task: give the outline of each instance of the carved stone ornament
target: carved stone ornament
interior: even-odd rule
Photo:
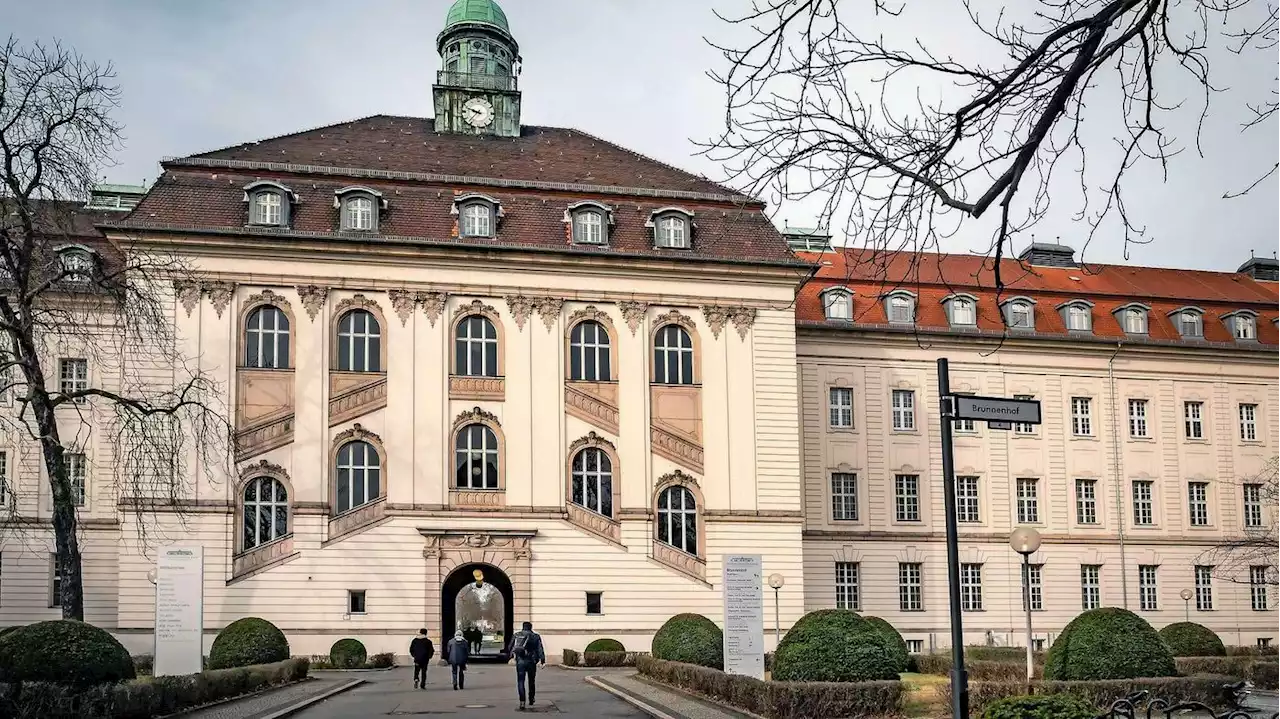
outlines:
[[[464,411],[459,414],[455,420],[453,425],[455,430],[460,427],[477,422],[490,422],[496,425],[501,426],[497,416],[477,406],[469,410]]]
[[[371,311],[378,308],[377,303],[362,294],[358,293],[351,297],[343,300],[335,307],[335,315],[340,316],[345,312],[351,309],[363,309]]]
[[[666,313],[656,316],[654,322],[654,326],[658,327],[669,324],[676,324],[681,326],[691,333],[696,332],[696,327],[692,319],[688,316],[675,309],[672,309]]]
[[[288,306],[288,302],[283,296],[276,293],[270,289],[265,289],[261,292],[249,296],[246,301],[248,305],[261,304],[270,304],[279,307]]]
[[[477,299],[465,304],[459,305],[455,311],[453,316],[455,320],[461,317],[472,315],[480,315],[496,313],[495,308]],[[427,316],[430,318],[430,311]]]
[[[328,288],[314,285],[307,285],[296,287],[301,302],[309,317],[313,321],[326,301],[328,292]]]
[[[229,282],[215,281],[206,281],[201,284],[201,290],[209,299],[219,319],[225,310],[229,305],[234,293],[235,285]]]
[[[476,533],[467,536],[466,541],[467,546],[478,549],[489,547],[492,543],[492,539],[489,535]]]
[[[732,310],[730,317],[742,340],[745,340],[750,329],[754,324],[757,314],[757,309],[752,307],[737,307]]]
[[[416,301],[414,293],[404,290],[390,290],[388,293],[392,307],[401,321],[402,326],[405,326],[410,315],[412,314]]]
[[[432,327],[434,327],[436,322],[442,313],[447,299],[447,294],[443,292],[426,291],[417,293],[416,298],[418,303],[423,309]],[[480,304],[477,300],[471,304]]]
[[[599,435],[595,431],[590,431],[589,434],[574,441],[569,448],[570,457],[580,449],[586,447],[607,447],[611,450],[616,450],[615,445],[606,438]]]
[[[573,313],[569,318],[567,324],[571,327],[582,321],[594,321],[599,323],[608,327],[612,327],[612,321],[609,315],[593,305],[588,306]]]
[[[563,304],[563,300],[558,298],[545,297],[537,300],[536,303],[537,312],[542,319],[548,331],[552,330],[556,321],[561,315]]]
[[[718,338],[720,333],[729,320],[729,316],[730,308],[711,305],[706,305],[701,308],[705,320],[712,332],[714,338]]]
[[[632,335],[635,335],[648,309],[649,305],[644,302],[624,301],[617,304],[627,325]]]
[[[246,480],[265,475],[285,479],[287,479],[288,475],[284,468],[265,459],[263,459],[258,462],[245,465],[240,472],[240,479]]]
[[[380,444],[381,440],[379,436],[374,433],[367,430],[359,423],[355,423],[352,427],[336,435],[335,440],[336,444],[341,445],[353,440],[366,441]]]
[[[534,301],[521,295],[510,295],[505,298],[511,314],[517,326],[518,330],[522,331],[525,324],[534,309]]]
[[[195,307],[199,301],[201,290],[199,283],[194,281],[175,279],[173,283],[175,290],[176,296],[182,305],[188,317],[190,317]]]
[[[660,490],[668,486],[677,485],[686,485],[696,487],[700,486],[695,478],[685,473],[681,469],[677,469],[660,477],[655,488]]]

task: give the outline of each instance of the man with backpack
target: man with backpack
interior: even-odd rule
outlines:
[[[545,666],[546,660],[543,644],[540,635],[532,631],[532,623],[527,621],[522,624],[522,629],[514,634],[512,641],[512,652],[516,662],[517,685],[519,700],[519,710],[523,711],[526,706],[526,691],[525,687],[526,677],[528,681],[528,705],[532,706],[536,699],[536,673],[539,665]]]
[[[411,641],[409,652],[414,662],[414,684],[415,688],[425,689],[427,674],[429,663],[434,654],[434,645],[427,635],[427,629],[422,627],[418,636]]]

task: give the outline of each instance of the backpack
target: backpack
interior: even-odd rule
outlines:
[[[515,634],[513,638],[513,653],[519,659],[529,659],[531,632],[522,631]]]

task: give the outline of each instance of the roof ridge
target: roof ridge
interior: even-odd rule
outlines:
[[[1118,271],[1129,269],[1138,271],[1149,270],[1172,272],[1186,272],[1235,277],[1247,274],[1234,270],[1214,270],[1198,268],[1167,267],[1148,265],[1120,264],[1080,260],[1075,267],[1063,267],[1044,265],[1033,265],[1017,258],[1005,255],[1000,261],[1038,270],[1052,270],[1063,271],[1084,270],[1085,274],[1096,275],[1100,272],[1090,270],[1095,267],[1099,270],[1113,269]],[[988,255],[976,253],[896,250],[875,250],[870,248],[838,247],[834,249],[847,257],[861,253],[869,253],[881,255],[932,255],[943,259],[950,258],[966,258],[983,260],[985,272],[993,270],[994,258]],[[806,251],[816,255],[817,251]]]
[[[194,158],[235,149],[250,145],[273,141],[345,125],[350,125],[355,123],[380,117],[384,117],[400,119],[429,119],[427,118],[415,118],[407,116],[395,116],[379,113],[346,120],[261,138],[246,142],[241,142],[217,148],[179,156],[172,159],[181,159]]]

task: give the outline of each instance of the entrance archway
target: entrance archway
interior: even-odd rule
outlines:
[[[486,563],[468,563],[458,567],[449,574],[441,588],[441,615],[442,637],[446,643],[460,629],[467,631],[469,641],[479,640],[479,651],[473,648],[472,659],[507,661],[507,650],[514,626],[515,596],[512,582],[500,568]]]

